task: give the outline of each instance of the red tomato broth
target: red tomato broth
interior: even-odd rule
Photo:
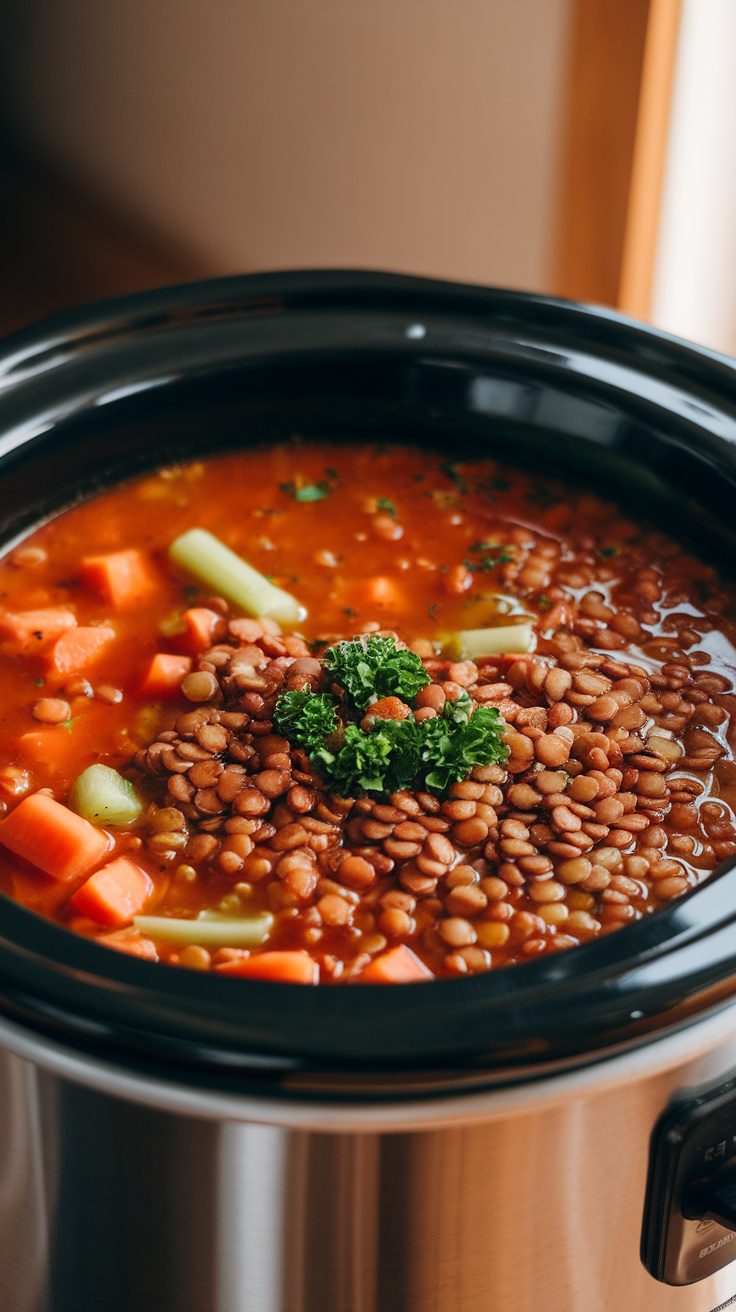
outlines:
[[[689,887],[736,848],[729,692],[736,663],[733,589],[722,586],[714,571],[670,540],[589,492],[482,460],[448,464],[441,457],[408,448],[309,444],[271,446],[164,470],[124,483],[59,515],[0,562],[0,607],[11,612],[62,606],[73,611],[80,626],[111,625],[117,636],[77,678],[50,674],[47,656],[0,653],[0,720],[4,762],[0,769],[0,796],[7,811],[29,791],[47,787],[63,802],[79,770],[97,760],[126,770],[146,799],[161,794],[156,781],[128,770],[134,754],[191,707],[185,700],[154,702],[140,687],[155,653],[191,651],[176,622],[189,607],[208,606],[207,593],[168,563],[171,540],[194,525],[208,529],[308,608],[301,631],[309,640],[347,638],[368,628],[395,630],[409,645],[455,630],[482,627],[532,615],[543,635],[551,617],[565,631],[570,622],[591,651],[653,669],[685,659],[693,679],[711,676],[708,719],[694,717],[722,754],[704,770],[677,770],[704,790],[692,800],[712,805],[708,820],[692,822],[692,805],[680,799],[681,823],[667,822],[662,859],[678,862]],[[618,902],[568,885],[563,906],[584,914],[579,933],[564,935],[564,919],[542,921],[526,877],[476,915],[461,916],[429,895],[422,929],[421,895],[406,914],[413,930],[385,912],[403,910],[401,887],[390,874],[379,880],[386,906],[358,897],[349,925],[322,923],[315,943],[305,940],[305,922],[268,898],[274,880],[248,881],[247,907],[276,911],[276,926],[260,950],[306,949],[319,961],[322,979],[360,977],[353,964],[404,942],[439,976],[514,963],[626,923],[622,913],[587,929],[583,918],[615,906],[633,908],[631,919],[664,905],[644,878]],[[112,855],[128,854],[151,875],[155,886],[145,912],[190,917],[233,896],[238,880],[209,864],[150,849],[134,828],[116,832]],[[134,548],[144,552],[158,585],[117,612],[81,576],[81,559]],[[65,901],[43,876],[0,847],[0,886],[19,900],[81,933],[105,939],[101,926],[78,915],[69,900],[81,881],[68,887]],[[34,719],[33,706],[42,697],[65,697],[70,707],[69,723],[46,725]],[[435,923],[444,918],[469,921],[477,937],[469,943],[438,943]],[[157,943],[160,958],[203,968],[203,955]],[[485,878],[493,881],[514,858],[485,863]],[[642,850],[641,830],[623,850],[623,861]],[[314,500],[299,500],[302,489],[316,489]],[[220,952],[221,965],[244,954]]]

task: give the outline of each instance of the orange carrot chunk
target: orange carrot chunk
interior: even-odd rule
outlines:
[[[382,607],[387,606],[399,606],[402,602],[402,594],[400,589],[391,578],[384,576],[375,576],[367,582],[364,589],[368,602]]]
[[[144,937],[137,932],[126,928],[126,929],[97,936],[95,941],[105,946],[135,957],[152,961],[159,961],[158,953],[152,940]]]
[[[68,761],[69,747],[69,736],[63,727],[57,725],[49,728],[27,731],[17,739],[17,749],[24,760],[43,764],[49,770],[58,770],[63,768]]]
[[[157,581],[148,557],[138,549],[130,549],[101,555],[85,556],[80,563],[83,580],[104,600],[117,609],[135,606],[155,592]]]
[[[66,676],[86,669],[97,661],[108,644],[115,639],[115,631],[111,628],[103,626],[80,626],[73,629],[69,629],[56,640],[49,655],[49,671],[60,676]]]
[[[148,874],[127,857],[121,856],[106,865],[92,875],[77,891],[71,899],[72,904],[79,912],[102,925],[119,928],[130,923],[134,916],[140,912],[153,890],[153,882]]]
[[[141,684],[141,691],[145,695],[157,698],[177,696],[183,679],[192,669],[192,659],[188,656],[157,653],[150,662],[144,674]]]
[[[184,612],[182,620],[186,630],[181,640],[186,649],[196,655],[210,647],[225,630],[226,626],[222,616],[207,607],[194,607]]]
[[[46,794],[36,793],[25,798],[0,824],[0,843],[35,867],[57,880],[70,880],[84,875],[101,862],[109,850],[110,843],[108,835]]]
[[[305,952],[294,950],[269,951],[238,960],[231,961],[216,967],[217,972],[231,976],[264,980],[308,984],[317,984],[319,976],[319,966]]]
[[[391,984],[426,980],[434,978],[433,973],[412,950],[402,944],[388,950],[373,959],[359,977],[362,982]]]
[[[60,607],[17,612],[0,611],[0,643],[5,651],[11,654],[26,655],[44,651],[64,632],[75,627],[77,623],[75,615],[68,609]]]

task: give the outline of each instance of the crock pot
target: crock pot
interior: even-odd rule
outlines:
[[[111,953],[0,897],[0,1290],[3,1312],[609,1312],[711,1312],[736,1302],[736,870],[732,864],[667,909],[595,943],[489,975],[398,987],[307,987],[205,976]],[[290,436],[395,440],[498,455],[584,479],[692,540],[726,572],[734,569],[734,489],[736,482],[736,363],[642,327],[611,312],[520,294],[371,273],[309,272],[235,278],[162,290],[65,315],[6,341],[0,352],[0,529],[4,545],[44,517],[115,479],[180,456]]]

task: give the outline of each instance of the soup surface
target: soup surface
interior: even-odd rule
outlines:
[[[202,970],[273,979],[388,982],[481,972],[571,947],[647,915],[680,896],[736,851],[733,743],[734,593],[714,572],[676,543],[588,492],[482,459],[455,464],[412,448],[294,443],[164,469],[100,494],[41,527],[0,562],[0,887],[28,907],[117,950]],[[227,572],[169,548],[195,527],[206,530],[273,584],[260,617],[249,616]]]

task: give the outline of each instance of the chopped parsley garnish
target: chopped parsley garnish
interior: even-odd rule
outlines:
[[[282,693],[277,700],[273,717],[274,728],[306,750],[329,787],[340,796],[385,795],[410,786],[424,786],[442,794],[451,783],[466,779],[476,765],[485,765],[505,760],[509,752],[502,738],[506,725],[495,707],[475,706],[466,692],[454,702],[447,700],[441,714],[418,722],[412,713],[402,720],[377,718],[364,730],[356,721],[380,696],[399,695],[409,704],[430,680],[416,654],[398,647],[393,638],[373,635],[338,644],[325,654],[325,667],[343,690],[343,701],[329,694],[308,691]]]
[[[387,498],[377,498],[376,504],[377,509],[387,514],[391,517],[395,519],[397,518],[397,510],[394,502]]]
[[[598,552],[599,556],[603,558],[611,558],[616,557],[619,553],[619,548],[615,546],[609,546],[605,547],[601,547]]]
[[[549,611],[552,606],[551,598],[545,593],[539,593],[537,600],[537,605],[539,610],[543,612]]]
[[[434,620],[438,612],[438,602],[434,601],[429,604],[427,612],[430,619]]]
[[[398,647],[394,639],[387,636],[370,635],[342,642],[328,649],[324,657],[324,664],[333,681],[342,688],[348,701],[361,710],[380,698],[395,695],[409,702],[430,680],[418,655],[410,650]]]
[[[297,502],[306,503],[319,501],[328,497],[333,491],[331,484],[325,480],[321,480],[315,483],[309,484],[285,483],[280,485],[282,491],[292,496]]]
[[[478,541],[471,544],[468,549],[470,553],[477,555],[478,559],[469,559],[464,562],[466,568],[473,572],[483,572],[495,569],[498,565],[512,562],[515,558],[515,547],[511,544],[501,544],[488,541]]]
[[[273,717],[273,725],[276,732],[282,734],[295,744],[313,752],[322,747],[325,740],[338,730],[337,699],[329,694],[293,690],[282,693],[277,700]]]
[[[509,480],[501,476],[495,476],[490,478],[480,485],[480,489],[485,496],[491,500],[496,500],[499,493],[510,491],[511,485]]]
[[[315,752],[315,760],[327,782],[340,796],[351,797],[367,793],[389,794],[405,786],[416,777],[420,764],[421,730],[415,719],[411,717],[404,721],[380,720],[367,732],[352,723],[346,727],[343,743],[336,753],[326,749]]]
[[[560,495],[554,492],[548,487],[541,483],[538,483],[533,485],[526,495],[525,499],[529,502],[542,508],[548,508],[559,503],[562,499]]]
[[[460,493],[466,493],[468,489],[467,481],[455,462],[448,460],[442,463],[441,468],[442,472],[457,486]]]

